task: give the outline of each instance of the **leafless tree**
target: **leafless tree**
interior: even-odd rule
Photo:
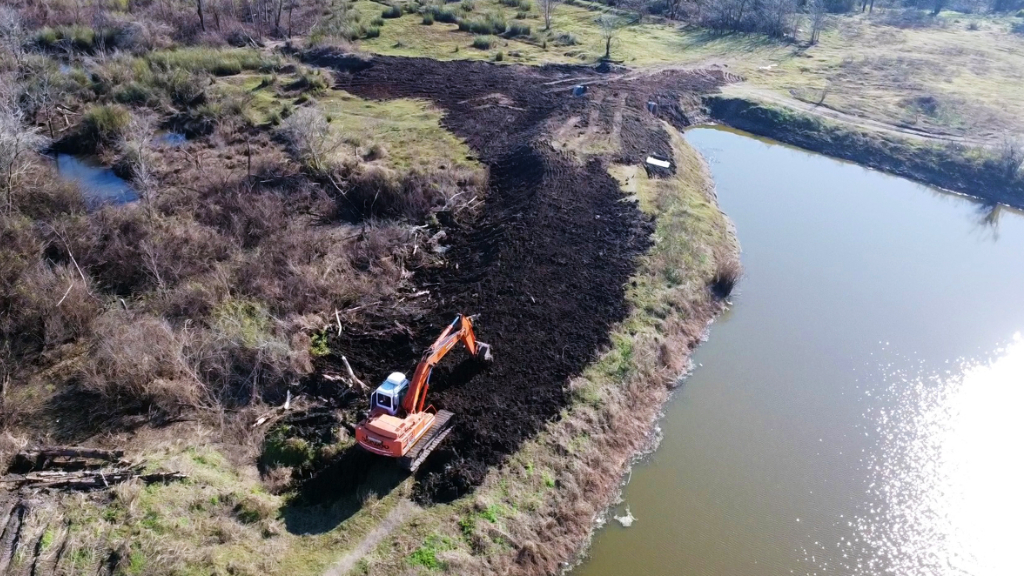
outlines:
[[[683,0],[667,0],[668,8],[667,13],[668,17],[674,19],[678,17],[680,8],[683,3]]]
[[[600,16],[599,21],[601,28],[602,37],[605,42],[605,46],[606,50],[604,56],[605,60],[611,60],[611,48],[612,42],[616,37],[622,25],[622,20],[618,16],[606,12]]]
[[[700,22],[712,30],[720,32],[736,31],[741,32],[756,32],[775,37],[791,36],[794,31],[794,18],[797,6],[796,0],[713,0],[700,10]]]
[[[0,58],[4,57],[2,52],[7,52],[16,62],[20,62],[23,51],[22,47],[26,38],[26,34],[24,28],[22,27],[19,13],[14,9],[8,6],[0,6]]]
[[[811,20],[811,31],[810,44],[817,44],[819,40],[820,34],[825,22],[826,12],[825,0],[808,0],[807,5]]]
[[[998,163],[1003,170],[1007,178],[1015,178],[1021,171],[1024,166],[1024,141],[1011,136],[1006,136],[998,149]]]
[[[545,25],[545,30],[550,30],[551,26],[551,16],[554,5],[556,2],[556,0],[542,0],[542,6]]]
[[[206,31],[205,19],[204,15],[203,4],[203,0],[196,0],[197,12],[200,24],[201,30]]]
[[[5,193],[6,209],[9,214],[13,208],[13,194],[20,178],[31,166],[34,159],[33,153],[45,146],[46,140],[36,129],[28,126],[23,122],[23,113],[14,105],[3,101],[0,105],[0,173],[3,179],[0,183],[0,189]]]

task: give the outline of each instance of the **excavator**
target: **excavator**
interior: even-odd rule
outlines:
[[[369,452],[398,459],[402,468],[413,473],[450,432],[453,413],[426,405],[426,396],[432,369],[460,342],[464,343],[470,354],[478,361],[488,362],[492,360],[490,346],[476,339],[471,317],[459,314],[424,353],[414,372],[411,382],[403,373],[393,372],[370,396],[370,414],[356,428],[356,441]]]

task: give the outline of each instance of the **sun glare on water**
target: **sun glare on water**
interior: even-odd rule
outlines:
[[[1018,333],[987,362],[961,365],[927,376],[898,373],[889,376],[886,407],[870,414],[879,442],[878,449],[864,461],[869,470],[868,508],[854,523],[856,542],[851,542],[845,571],[855,574],[897,574],[903,576],[998,576],[1024,573],[1019,552],[1024,534],[1024,368],[1024,338]]]

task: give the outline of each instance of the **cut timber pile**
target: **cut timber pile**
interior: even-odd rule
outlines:
[[[61,447],[26,450],[17,454],[6,476],[0,478],[0,485],[10,490],[23,488],[89,491],[103,489],[136,478],[145,483],[165,482],[186,479],[186,475],[175,472],[164,472],[144,473],[145,464],[124,460],[124,451]]]

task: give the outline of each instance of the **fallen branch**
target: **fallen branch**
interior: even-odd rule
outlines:
[[[25,487],[41,489],[87,490],[104,489],[137,478],[148,484],[188,479],[187,475],[176,472],[161,472],[142,474],[140,465],[132,468],[124,468],[70,472],[46,471],[29,473],[24,475],[12,474],[0,479],[0,483],[13,483],[19,488]]]
[[[369,392],[369,387],[359,379],[355,375],[347,359],[343,354],[341,356],[342,361],[348,373],[348,375],[352,382],[358,386],[361,392]]]
[[[124,456],[124,450],[113,450],[82,448],[70,448],[55,447],[51,448],[40,448],[23,451],[17,454],[17,457],[31,460],[61,458],[91,458],[110,461],[116,461],[121,460]]]

